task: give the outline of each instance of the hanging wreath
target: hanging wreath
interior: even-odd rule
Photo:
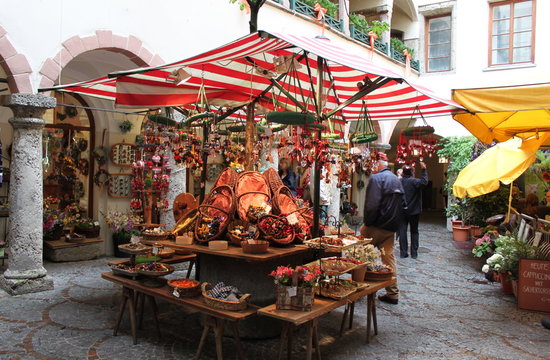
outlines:
[[[375,130],[373,122],[369,114],[367,106],[366,101],[363,100],[358,121],[355,132],[349,136],[350,141],[356,144],[360,144],[372,142],[377,140],[378,136]]]
[[[105,147],[101,146],[100,147],[96,147],[92,152],[92,156],[95,160],[99,166],[103,165],[106,163],[107,159],[107,151]]]
[[[352,134],[350,137],[350,141],[356,144],[361,144],[375,141],[378,139],[378,135],[375,133],[364,133],[360,134]]]
[[[175,120],[165,116],[152,114],[147,116],[147,118],[151,121],[162,125],[175,127],[177,126],[177,122]]]
[[[105,169],[98,169],[98,170],[94,175],[94,176],[93,180],[95,185],[101,188],[109,181],[110,175]]]
[[[89,172],[89,163],[87,159],[79,159],[78,164],[78,169],[83,176],[88,176]]]
[[[245,130],[246,126],[243,124],[236,123],[233,125],[231,125],[227,127],[227,129],[229,132],[236,133],[242,132]]]
[[[424,126],[415,126],[406,128],[402,130],[402,134],[405,136],[411,137],[415,137],[429,135],[433,134],[435,131],[433,127],[428,125]]]
[[[123,133],[127,133],[130,132],[133,126],[133,124],[132,122],[128,120],[124,120],[123,122],[119,124],[120,131]]]
[[[187,120],[187,125],[193,127],[197,127],[209,125],[214,119],[215,115],[213,112],[203,112],[205,113],[201,113],[190,116]]]

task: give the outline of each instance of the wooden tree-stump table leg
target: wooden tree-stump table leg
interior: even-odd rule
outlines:
[[[123,294],[122,301],[120,306],[116,324],[113,331],[113,336],[117,336],[118,331],[122,320],[123,315],[125,311],[127,302],[128,300],[128,296],[124,293],[127,291],[124,287],[123,290]]]
[[[238,327],[238,323],[236,322],[231,322],[231,325],[235,342],[238,358],[243,360],[246,359],[246,358],[244,354],[240,340],[240,337]]]
[[[134,292],[132,289],[128,289],[129,295],[129,310],[131,326],[131,331],[134,345],[138,344],[137,343],[137,325],[136,312],[136,308],[134,300]]]
[[[350,308],[350,303],[346,304],[340,327],[339,336],[342,337],[347,319],[349,314]]]
[[[352,329],[353,325],[354,314],[355,302],[351,302],[353,303],[349,304],[350,308],[349,315],[349,329]]]
[[[136,292],[136,305],[139,306],[139,314],[138,329],[142,329],[144,315],[145,309],[144,311],[145,305],[145,295],[139,292]]]
[[[377,319],[376,310],[376,295],[374,294],[372,302],[372,314],[374,333],[376,335],[378,335]]]
[[[158,316],[158,310],[155,298],[153,296],[149,295],[148,296],[149,302],[151,306],[152,314],[153,312],[153,317],[155,324],[156,329],[158,338],[160,339],[161,338],[161,334],[159,321]],[[144,296],[143,293],[142,296]]]
[[[318,323],[317,319],[314,319],[313,322],[313,344],[315,348],[317,360],[321,360],[321,355],[319,342],[318,331]]]
[[[225,320],[221,319],[214,319],[215,325],[214,329],[216,346],[217,359],[219,360],[223,360],[223,333],[225,322]]]
[[[314,331],[315,330],[314,325],[314,320],[312,320],[307,323],[307,329],[306,350],[306,359],[308,360],[312,360],[313,349],[313,345]]]
[[[284,322],[281,332],[279,348],[277,360],[282,360],[283,356],[284,348],[287,343],[288,339],[290,338],[289,333],[290,324],[286,322]],[[287,349],[287,350],[289,354],[288,356],[290,357],[290,349]]]
[[[293,341],[294,325],[288,323],[288,329],[287,348],[287,360],[290,360],[292,356],[292,345]]]
[[[210,329],[210,324],[207,320],[205,323],[201,337],[195,358],[197,360],[199,359],[203,349],[208,333]]]
[[[369,294],[367,298],[367,317],[366,336],[366,343],[369,344],[370,342],[370,334],[371,326],[372,318],[371,320],[372,315],[371,308],[373,300],[373,294]]]

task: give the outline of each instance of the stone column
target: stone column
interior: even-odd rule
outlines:
[[[381,41],[387,43],[389,47],[390,45],[391,32],[392,19],[393,9],[393,5],[394,1],[392,0],[384,0],[385,4],[377,8],[377,11],[379,15],[381,21],[388,23],[390,26],[390,31],[385,31],[383,32]]]
[[[1,104],[10,108],[15,116],[9,120],[13,128],[13,134],[11,170],[11,181],[9,194],[10,210],[10,216],[8,238],[8,268],[0,278],[0,287],[11,295],[16,295],[53,289],[53,279],[47,275],[46,270],[43,266],[43,184],[42,161],[42,133],[44,125],[43,115],[46,110],[55,107],[56,103],[55,98],[32,94],[18,94],[2,96]]]

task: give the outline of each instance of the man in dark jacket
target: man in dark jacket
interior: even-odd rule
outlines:
[[[382,261],[387,265],[393,268],[397,274],[397,270],[394,251],[395,233],[399,228],[404,208],[406,205],[404,198],[404,191],[401,182],[388,168],[387,156],[380,152],[375,168],[367,186],[364,213],[364,224],[361,228],[361,234],[366,237],[373,239],[373,244],[383,251]],[[396,283],[386,289],[386,295],[379,296],[379,300],[393,304],[397,304],[399,291]]]
[[[409,166],[403,167],[403,177],[401,180],[405,193],[405,197],[407,204],[407,209],[404,216],[403,216],[399,232],[400,253],[400,257],[404,258],[408,257],[408,242],[407,233],[408,227],[410,224],[411,244],[410,254],[412,258],[416,259],[418,255],[419,239],[419,232],[418,230],[419,218],[422,211],[422,190],[428,183],[428,176],[425,162],[421,162],[421,178],[415,178],[413,168]]]

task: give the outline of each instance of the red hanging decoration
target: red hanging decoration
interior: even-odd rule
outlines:
[[[410,126],[402,130],[400,135],[399,144],[397,148],[397,154],[395,162],[400,165],[411,164],[413,167],[416,159],[423,162],[426,157],[431,158],[436,152],[438,148],[434,133],[435,131],[433,127],[428,125],[418,105],[417,105],[411,116],[409,123],[414,119],[414,115],[417,111],[425,124],[422,126]]]

